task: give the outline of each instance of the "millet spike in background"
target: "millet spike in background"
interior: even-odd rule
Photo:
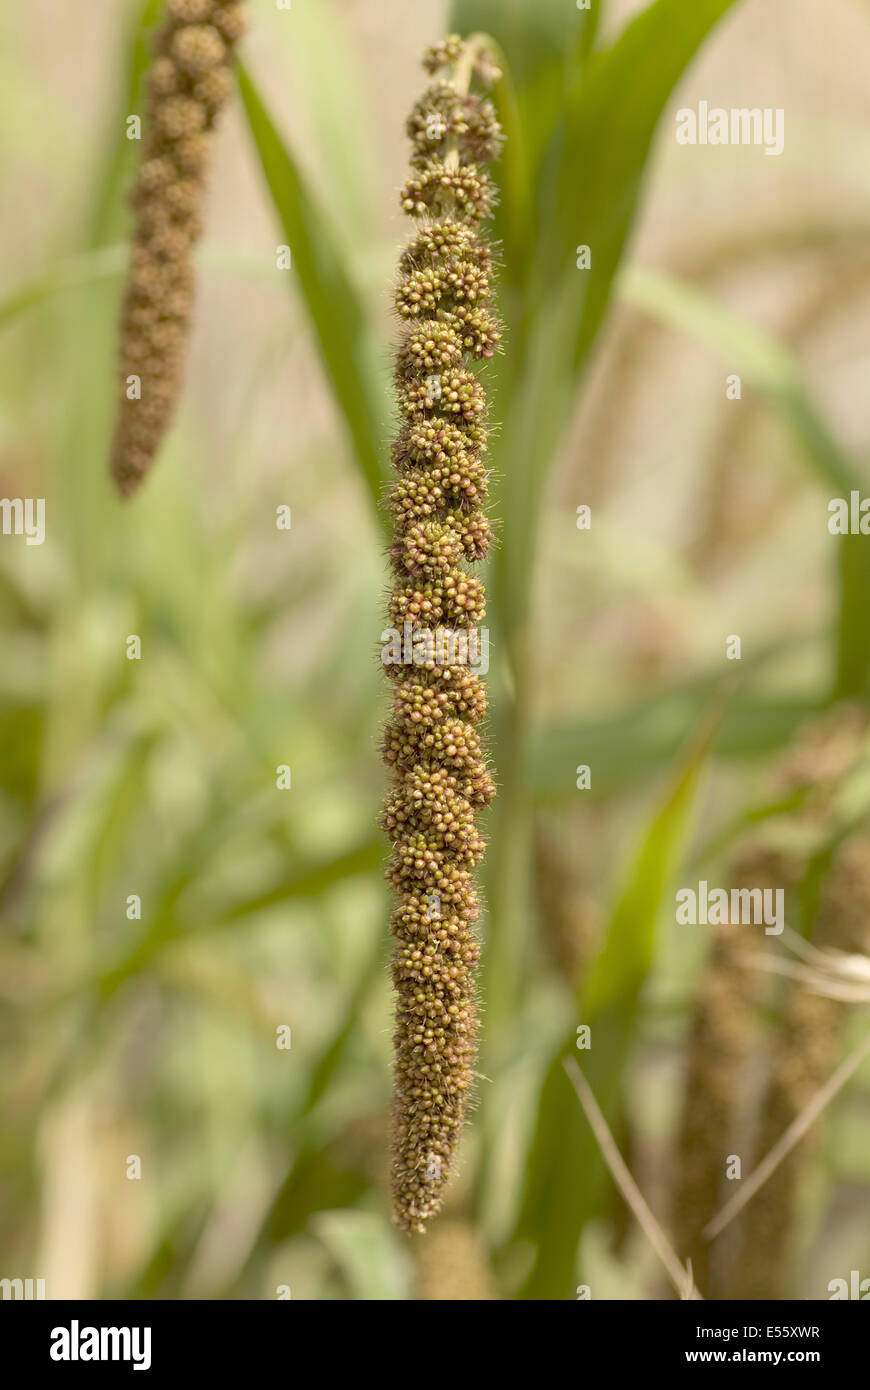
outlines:
[[[203,226],[203,209],[210,152],[210,131],[233,90],[232,62],[234,50],[246,27],[246,5],[232,0],[168,0],[166,20],[158,34],[150,76],[144,147],[140,172],[131,196],[134,218],[129,274],[122,314],[119,354],[119,414],[111,456],[111,470],[119,491],[128,496],[141,485],[169,426],[181,391],[195,287],[193,252]]]
[[[462,567],[485,558],[492,534],[483,506],[487,493],[485,393],[472,364],[492,356],[500,335],[490,308],[493,258],[477,227],[493,205],[494,189],[483,165],[501,150],[501,134],[491,103],[468,91],[471,80],[491,76],[482,44],[452,37],[427,52],[424,65],[436,79],[417,104],[408,122],[414,172],[401,193],[404,210],[419,221],[416,235],[402,256],[396,303],[402,322],[395,377],[401,426],[392,452],[396,478],[390,498],[394,527],[389,625],[400,632],[409,621],[419,639],[436,649],[438,631],[469,634],[485,619],[484,585]],[[465,662],[453,659],[438,666],[435,659],[386,665],[395,685],[392,719],[384,733],[384,759],[396,774],[382,822],[394,846],[387,877],[400,898],[392,918],[396,1004],[394,1126],[392,1180],[394,1220],[408,1232],[422,1232],[438,1208],[451,1173],[472,1083],[477,1031],[475,973],[480,951],[475,929],[480,907],[472,874],[485,849],[475,819],[495,794],[477,730],[487,710],[484,684]]]

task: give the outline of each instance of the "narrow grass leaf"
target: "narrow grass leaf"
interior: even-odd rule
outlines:
[[[144,0],[131,9],[124,45],[126,55],[121,86],[118,96],[112,129],[115,134],[104,155],[102,168],[91,204],[92,210],[87,240],[89,248],[95,248],[115,240],[121,234],[125,217],[123,195],[132,180],[133,169],[140,153],[139,142],[127,138],[126,118],[131,115],[143,115],[144,81],[151,57],[152,38],[163,11],[163,0]]]
[[[337,246],[337,239],[304,181],[297,164],[277,130],[248,72],[240,65],[239,80],[246,115],[260,164],[280,221],[285,241],[291,251],[293,268],[315,335],[321,360],[373,502],[378,507],[386,478],[384,463],[387,413],[386,384],[380,370],[380,354],[364,305]]]
[[[618,1122],[622,1083],[634,1040],[641,992],[653,961],[657,923],[670,885],[680,864],[700,778],[721,714],[718,708],[710,713],[692,740],[642,838],[617,899],[600,954],[591,973],[578,992],[578,1022],[591,1028],[591,1047],[582,1053],[585,1073],[611,1128]],[[577,1044],[573,1034],[561,1043],[552,1059],[540,1097],[535,1136],[529,1161],[525,1200],[518,1235],[537,1242],[536,1259],[520,1296],[532,1299],[570,1299],[579,1239],[586,1221],[596,1213],[602,1190],[604,1171],[592,1132],[565,1089],[563,1060]]]
[[[361,1211],[346,1210],[321,1212],[314,1217],[311,1224],[313,1232],[330,1253],[338,1266],[352,1299],[362,1301],[384,1301],[403,1300],[410,1296],[410,1262],[398,1248],[392,1232],[375,1213]]]
[[[728,311],[701,292],[663,274],[635,266],[623,277],[620,289],[624,299],[654,318],[700,341],[738,370],[747,383],[765,395],[787,424],[821,487],[848,500],[853,490],[861,494],[864,482],[817,408],[803,380],[798,361],[769,335]],[[870,689],[870,605],[866,602],[870,586],[870,550],[861,535],[838,535],[836,571],[839,588],[839,608],[835,648],[834,694],[836,698],[861,697]]]

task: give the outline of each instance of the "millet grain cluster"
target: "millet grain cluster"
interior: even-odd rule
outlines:
[[[389,626],[435,642],[438,632],[471,634],[485,617],[484,585],[463,566],[484,559],[492,537],[486,513],[486,397],[474,364],[491,357],[500,337],[491,311],[492,255],[478,228],[493,204],[494,190],[483,164],[498,155],[502,139],[491,103],[465,90],[474,71],[485,81],[485,67],[460,40],[452,38],[426,53],[425,65],[435,79],[408,119],[413,172],[402,193],[402,208],[418,222],[416,235],[402,256],[396,302],[402,330],[396,357],[396,389],[401,423],[393,451],[395,479],[390,498],[394,529]],[[396,993],[394,1132],[392,1182],[395,1221],[407,1232],[421,1232],[439,1207],[452,1167],[471,1088],[476,1051],[475,972],[480,952],[475,930],[480,905],[472,874],[485,849],[475,819],[495,794],[478,733],[487,708],[485,688],[466,660],[425,659],[385,667],[394,682],[393,713],[384,735],[383,756],[395,775],[382,822],[394,846],[387,876],[399,899],[390,923],[395,940],[393,977]]]
[[[212,127],[233,91],[232,63],[234,50],[246,27],[246,5],[234,0],[168,0],[166,20],[158,34],[149,80],[142,163],[131,198],[134,220],[130,265],[121,323],[118,419],[111,458],[111,471],[121,494],[128,495],[138,487],[150,467],[171,420],[181,388],[194,294],[193,248],[201,234]],[[138,378],[139,393],[129,387],[130,378]]]
[[[822,1127],[816,1125],[784,1159],[734,1222],[711,1244],[704,1239],[703,1230],[734,1190],[724,1174],[729,1153],[743,1155],[746,1175],[760,1163],[833,1072],[839,1056],[847,1007],[837,1000],[812,992],[803,981],[791,980],[771,999],[764,974],[751,961],[752,943],[738,925],[716,928],[689,1042],[684,1110],[678,1145],[674,1212],[675,1240],[681,1257],[691,1257],[696,1284],[705,1298],[762,1300],[788,1297],[795,1283],[794,1257],[802,1184]],[[831,836],[839,789],[867,757],[868,718],[862,709],[843,704],[805,730],[780,767],[776,781],[777,799],[796,801],[772,826],[768,843],[759,830],[746,843],[733,864],[733,883],[739,887],[784,889],[789,923],[798,926],[800,889],[808,864],[808,847]],[[842,843],[834,855],[810,927],[810,940],[818,948],[866,954],[870,946],[870,835],[860,830]],[[767,1002],[776,1021],[765,1036],[759,1031],[761,1005]]]

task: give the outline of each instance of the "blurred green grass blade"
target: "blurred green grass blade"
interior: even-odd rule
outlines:
[[[592,46],[603,7],[603,0],[587,11],[563,0],[537,0],[533,6],[522,0],[453,0],[449,27],[465,35],[483,31],[497,43],[496,56],[503,73],[492,94],[507,141],[495,173],[502,195],[494,216],[494,239],[504,246],[504,258],[500,274],[503,295],[509,287],[525,285],[532,261],[532,249],[537,237],[538,203],[537,191],[542,157],[560,120],[567,88]],[[508,325],[513,317],[507,304]]]
[[[518,635],[527,621],[535,536],[543,484],[576,399],[577,383],[609,306],[614,279],[635,217],[655,131],[673,88],[716,23],[729,9],[734,0],[657,0],[628,24],[610,47],[592,52],[563,103],[564,116],[552,136],[535,203],[535,240],[523,307],[508,306],[508,352],[497,367],[495,411],[503,426],[503,444],[496,450],[496,471],[505,481],[494,489],[494,505],[503,522],[504,543],[495,559],[494,576],[499,611],[510,614],[511,626]],[[576,248],[583,243],[592,249],[591,270],[577,269]],[[520,645],[523,637],[507,632],[508,647]]]
[[[189,836],[179,838],[174,870],[164,870],[148,921],[139,937],[120,950],[115,960],[107,963],[101,959],[97,968],[75,986],[74,997],[86,1006],[77,1040],[68,1046],[51,1084],[52,1092],[63,1086],[71,1069],[82,1064],[100,1044],[99,1022],[118,999],[119,992],[133,979],[147,976],[160,954],[178,942],[200,941],[213,933],[229,930],[239,921],[245,923],[250,912],[298,898],[316,900],[332,886],[370,871],[383,862],[383,844],[373,843],[298,870],[275,891],[239,906],[237,918],[229,911],[223,916],[192,921],[182,913],[181,899],[199,880],[208,876],[214,855],[228,839],[225,824],[213,816]],[[312,1113],[332,1077],[343,1062],[362,1007],[381,974],[382,954],[380,941],[373,948],[362,975],[312,1073],[300,1114]],[[99,851],[102,822],[90,815],[89,841],[82,847],[80,857],[89,861]],[[126,763],[119,771],[125,777],[131,770]],[[105,803],[105,813],[110,813],[116,803]]]
[[[226,1291],[226,1297],[257,1297],[259,1272],[273,1250],[304,1230],[313,1214],[338,1208],[351,1208],[369,1189],[369,1178],[353,1166],[339,1141],[325,1144],[302,1146],[279,1187],[232,1289]]]
[[[311,1071],[309,1082],[301,1113],[304,1117],[312,1112],[326,1093],[346,1057],[350,1041],[354,1033],[362,1011],[385,967],[385,949],[382,940],[378,938],[360,975],[347,1006],[340,1018],[339,1024]]]
[[[93,209],[87,239],[88,247],[95,248],[120,237],[124,219],[123,192],[131,179],[133,169],[141,151],[141,142],[126,139],[126,118],[133,114],[143,115],[144,79],[150,62],[152,34],[163,10],[163,0],[145,0],[131,9],[124,46],[126,60],[113,123],[114,138],[105,156],[92,205]]]
[[[630,267],[620,281],[619,292],[626,301],[662,323],[685,332],[715,352],[750,385],[765,395],[783,414],[820,482],[846,491],[861,484],[858,475],[812,401],[802,379],[800,366],[791,353],[771,336],[722,307],[705,294],[665,274],[642,267]]]
[[[538,729],[532,737],[526,760],[528,786],[537,803],[576,796],[575,768],[594,760],[592,794],[611,794],[655,774],[678,755],[687,728],[695,727],[726,682],[717,670],[627,704],[624,708]],[[752,678],[820,640],[816,634],[778,642],[744,658],[741,682],[723,715],[715,744],[718,756],[741,758],[762,755],[788,744],[800,724],[826,707],[828,692],[822,687],[803,696],[788,697],[756,689]]]
[[[50,270],[32,279],[0,300],[0,330],[22,315],[63,292],[105,281],[118,280],[126,273],[129,256],[126,244],[100,246],[63,260]],[[242,276],[263,281],[268,277],[269,283],[274,285],[274,275],[260,258],[244,256],[230,249],[205,244],[199,248],[196,259],[202,269]]]
[[[870,760],[866,756],[845,774],[836,791],[828,811],[827,821],[817,829],[809,859],[799,890],[799,910],[798,931],[808,939],[812,939],[818,925],[823,892],[834,867],[839,849],[855,835],[865,836],[870,814]]]
[[[523,139],[528,149],[531,183],[536,183],[540,159],[559,120],[567,87],[577,73],[582,60],[592,47],[605,0],[596,0],[591,10],[580,10],[572,0],[453,0],[449,23],[452,30],[467,36],[481,31],[496,40],[511,77]],[[512,267],[508,263],[505,273],[512,275]]]
[[[337,236],[343,236],[349,252],[360,252],[373,234],[373,189],[377,187],[372,158],[373,142],[351,138],[353,132],[364,131],[368,117],[365,95],[362,91],[348,23],[340,18],[335,0],[319,0],[315,3],[295,6],[291,14],[278,11],[273,3],[272,30],[276,41],[291,57],[292,80],[312,131],[313,146],[309,166],[312,176],[323,175],[317,186],[330,210]],[[265,25],[266,14],[255,21]]]
[[[604,7],[604,0],[596,0],[591,10],[578,9],[574,0],[537,0],[531,4],[526,0],[453,0],[450,11],[449,29],[465,36],[481,31],[496,40],[506,55],[518,87],[527,88],[541,71],[554,62],[570,66],[590,33],[594,35]]]
[[[785,395],[799,384],[797,366],[789,352],[765,332],[735,315],[705,294],[665,273],[636,265],[627,268],[620,281],[619,293],[628,303],[664,324],[682,331],[699,340],[729,362],[733,361],[750,384],[772,396]]]
[[[225,913],[186,925],[182,932],[179,907],[180,900],[197,878],[208,873],[210,858],[204,847],[214,852],[219,825],[206,823],[199,835],[180,848],[178,873],[166,881],[162,895],[142,936],[116,963],[100,973],[95,982],[97,995],[103,1002],[113,998],[126,981],[146,969],[157,954],[177,940],[204,936],[214,932],[228,930],[257,913],[293,900],[315,899],[335,885],[357,876],[371,872],[384,861],[384,849],[381,841],[370,841],[343,854],[305,868],[297,868],[275,887],[229,909]]]
[[[330,1253],[340,1269],[352,1299],[362,1301],[402,1300],[410,1297],[411,1281],[410,1263],[400,1250],[392,1231],[375,1212],[345,1210],[319,1212],[310,1223],[314,1233]]]
[[[23,627],[3,628],[3,662],[0,666],[0,705],[27,706],[38,707],[44,702],[49,668],[50,654],[46,640],[39,631]]]
[[[544,238],[539,266],[541,287],[559,285],[559,293],[568,296],[577,318],[571,347],[574,366],[580,368],[598,332],[610,300],[613,280],[634,220],[655,131],[673,89],[715,25],[731,7],[735,0],[656,0],[630,22],[610,47],[593,53],[569,96],[564,128],[551,151]],[[575,246],[580,241],[592,249],[592,269],[580,272],[575,265]]]
[[[543,727],[533,734],[527,756],[528,784],[532,795],[539,804],[577,796],[574,767],[589,761],[590,750],[594,750],[593,792],[608,795],[627,789],[654,775],[677,754],[685,728],[691,725],[705,703],[702,689],[674,691],[627,708],[616,715],[590,719],[567,725]],[[819,691],[817,698],[763,697],[750,692],[736,698],[723,720],[716,751],[723,758],[757,757],[786,747],[804,722],[821,713],[828,703],[828,691]]]
[[[707,864],[721,856],[747,830],[801,809],[808,799],[809,791],[805,787],[784,797],[751,805],[734,817],[710,839],[696,847],[689,864],[689,872],[693,874]]]
[[[58,322],[53,329],[54,340],[75,346],[65,354],[70,365],[64,376],[66,425],[54,459],[57,511],[62,518],[64,538],[73,560],[76,583],[90,588],[118,545],[119,528],[107,519],[117,512],[105,465],[114,408],[114,356],[117,327],[117,293],[108,268],[105,275],[90,276],[80,262],[81,282],[61,286],[70,290],[58,310]],[[135,163],[141,154],[141,142],[126,139],[126,116],[144,112],[143,79],[150,59],[151,33],[162,12],[162,0],[146,0],[131,7],[123,39],[124,71],[114,113],[90,188],[86,186],[87,208],[92,209],[83,236],[85,251],[104,249],[110,265],[115,244],[123,238],[127,223],[125,197]]]
[[[612,1127],[618,1122],[622,1086],[638,1020],[641,991],[653,962],[656,928],[668,889],[680,865],[701,774],[721,714],[712,710],[692,740],[644,834],[617,899],[598,961],[578,992],[578,1021],[591,1026],[591,1048],[583,1053],[584,1070]],[[585,1222],[597,1212],[605,1174],[589,1127],[571,1104],[573,1097],[561,1061],[577,1044],[573,1034],[562,1042],[552,1059],[541,1094],[518,1237],[537,1242],[535,1263],[520,1296],[532,1299],[571,1299],[577,1247]]]
[[[350,877],[375,871],[384,863],[385,849],[381,838],[365,843],[346,853],[301,873],[296,872],[274,887],[228,910],[222,920],[226,925],[292,899],[317,897],[332,886]]]
[[[709,715],[683,759],[673,783],[642,841],[638,854],[611,919],[603,948],[582,990],[581,1004],[584,1021],[611,1011],[624,1010],[631,1015],[635,1012],[640,990],[652,965],[656,921],[672,876],[678,866],[701,771],[721,720],[719,709]]]
[[[310,1071],[304,1097],[294,1120],[300,1147],[267,1212],[246,1259],[242,1277],[250,1278],[270,1246],[281,1242],[304,1227],[311,1214],[331,1205],[348,1205],[364,1194],[367,1184],[362,1175],[349,1170],[333,1144],[321,1145],[316,1137],[319,1127],[313,1116],[339,1070],[346,1061],[362,1012],[383,971],[383,948],[380,938],[375,942],[352,994]]]
[[[379,505],[387,478],[384,447],[387,416],[385,383],[379,369],[379,353],[364,305],[337,248],[334,235],[276,129],[246,69],[239,67],[239,85],[254,145],[288,245],[291,249],[294,278],[298,281],[314,331],[321,359],[375,506]]]
[[[117,278],[123,273],[127,262],[127,248],[117,246],[102,246],[62,262],[53,270],[30,281],[0,301],[0,328],[4,327],[22,314],[39,305],[59,292],[103,280]]]
[[[532,196],[533,192],[527,130],[510,66],[505,55],[499,55],[501,75],[494,85],[492,96],[504,134],[505,142],[496,171],[496,178],[500,191],[500,198],[495,210],[494,240],[504,248],[499,278],[503,296],[510,287],[524,283],[527,276],[528,255],[533,236]]]
[[[180,1297],[183,1286],[214,1207],[214,1198],[198,1195],[190,1206],[179,1213],[173,1212],[165,1227],[160,1229],[156,1243],[149,1251],[145,1261],[130,1279],[126,1291],[126,1297],[136,1300],[164,1299],[174,1301]]]
[[[532,610],[538,524],[545,481],[576,403],[578,384],[609,303],[615,275],[633,222],[655,130],[676,82],[732,0],[655,0],[607,48],[595,50],[572,66],[570,88],[558,98],[557,121],[541,166],[531,137],[528,176],[533,184],[527,282],[508,282],[501,301],[506,322],[506,350],[487,377],[500,430],[493,447],[493,512],[501,519],[503,539],[491,564],[490,589],[509,691],[494,721],[494,757],[505,781],[494,810],[488,873],[491,931],[484,956],[492,1035],[497,1041],[516,1010],[528,924],[528,788],[521,780],[526,764],[533,698],[529,676],[534,645]],[[548,122],[549,104],[525,101],[529,64],[508,25],[500,27],[494,5],[453,11],[464,26],[494,24],[520,95],[522,120]],[[533,53],[555,48],[541,6],[525,7],[525,22],[543,24]],[[588,243],[592,250],[592,270],[577,269],[576,246]],[[516,18],[520,6],[505,12]],[[563,10],[557,24],[568,22]]]
[[[624,275],[620,288],[623,298],[659,321],[687,333],[717,353],[752,386],[765,395],[786,422],[821,486],[847,499],[852,490],[862,492],[863,480],[815,405],[802,378],[800,366],[789,351],[765,333],[728,311],[704,294],[668,276],[635,266]],[[840,601],[836,646],[834,692],[836,699],[867,695],[870,684],[870,549],[862,535],[837,536]]]
[[[114,410],[117,328],[117,287],[106,277],[71,289],[57,301],[57,340],[66,343],[66,367],[63,384],[66,392],[65,427],[58,438],[52,460],[56,518],[75,579],[69,596],[72,603],[74,590],[95,591],[119,549],[121,531],[116,523],[117,503],[111,489],[106,465]],[[58,710],[58,719],[63,720],[62,705]],[[58,632],[63,633],[63,620],[59,621]]]
[[[838,632],[834,698],[870,697],[870,538],[860,534],[837,536],[839,551],[840,610]]]

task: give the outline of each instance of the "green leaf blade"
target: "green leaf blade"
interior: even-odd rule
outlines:
[[[702,771],[719,721],[717,709],[708,716],[692,740],[642,838],[616,902],[601,952],[591,973],[578,992],[579,1022],[591,1026],[591,1048],[583,1053],[585,1074],[612,1126],[619,1114],[623,1076],[630,1056],[639,1017],[641,993],[653,962],[657,924],[668,888],[680,864]],[[578,1244],[586,1221],[597,1211],[604,1173],[591,1131],[576,1106],[561,1061],[576,1043],[573,1035],[563,1041],[552,1058],[540,1097],[534,1143],[529,1161],[525,1198],[518,1235],[537,1242],[535,1263],[520,1296],[531,1299],[570,1299]]]
[[[288,148],[278,132],[249,74],[240,66],[239,83],[249,127],[267,185],[292,256],[293,268],[314,332],[323,365],[352,442],[354,451],[375,507],[379,507],[387,477],[384,462],[387,414],[385,384],[379,371],[378,348],[371,329],[367,312],[340,254],[332,231],[316,204]]]

